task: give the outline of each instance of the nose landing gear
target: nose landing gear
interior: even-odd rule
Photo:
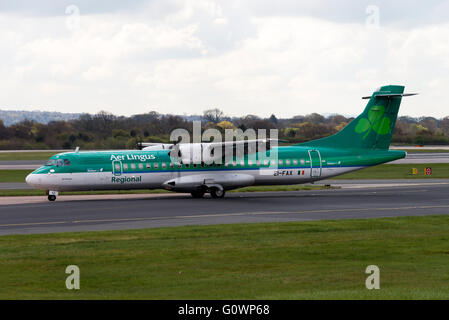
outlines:
[[[58,194],[58,192],[56,191],[47,191],[48,199],[50,201],[55,201]]]

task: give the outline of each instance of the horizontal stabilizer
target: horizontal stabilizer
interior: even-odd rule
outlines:
[[[397,97],[402,97],[409,96],[418,95],[418,93],[407,93],[403,94],[393,93],[391,94],[378,94],[374,96],[379,97],[386,97],[390,98]],[[362,97],[362,99],[369,99],[372,97],[370,96],[364,96],[366,97]]]

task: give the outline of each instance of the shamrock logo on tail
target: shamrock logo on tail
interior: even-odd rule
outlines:
[[[358,133],[362,133],[366,132],[362,139],[364,139],[368,136],[372,129],[379,134],[384,135],[390,132],[390,128],[391,120],[387,116],[383,117],[385,110],[385,106],[373,106],[368,113],[368,118],[361,118],[356,125],[355,130]]]

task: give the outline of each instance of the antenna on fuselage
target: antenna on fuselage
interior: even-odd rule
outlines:
[[[77,146],[75,150],[75,153],[78,153],[79,151],[79,146]]]

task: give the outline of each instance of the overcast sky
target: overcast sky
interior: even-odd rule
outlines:
[[[74,0],[0,1],[0,109],[51,110],[63,112],[97,112],[101,110],[123,115],[157,111],[161,113],[201,114],[203,110],[218,107],[228,115],[237,116],[254,114],[265,117],[273,113],[279,118],[315,112],[358,115],[366,103],[361,97],[372,93],[375,88],[387,84],[403,84],[408,92],[419,92],[420,96],[405,98],[401,106],[400,115],[449,117],[449,105],[446,93],[449,88],[449,0],[366,1],[356,0],[323,1],[277,0],[227,0],[223,1],[201,0],[184,1],[178,0],[133,1],[111,0]]]

